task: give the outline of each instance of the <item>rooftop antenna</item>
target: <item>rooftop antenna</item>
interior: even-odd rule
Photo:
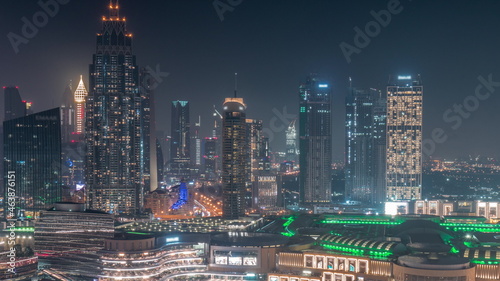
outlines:
[[[236,99],[237,95],[237,73],[235,73],[235,85],[234,96]]]

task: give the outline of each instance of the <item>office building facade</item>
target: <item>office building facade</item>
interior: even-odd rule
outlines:
[[[331,93],[330,86],[326,83],[320,81],[314,74],[308,77],[306,82],[300,86],[299,96],[300,98],[299,128],[300,164],[300,200],[302,204],[327,203],[331,201],[331,143],[332,139],[331,122]]]
[[[9,192],[14,192],[17,198],[15,207],[11,212],[6,204],[5,208],[6,217],[25,218],[36,218],[42,210],[48,209],[52,204],[61,200],[61,131],[60,108],[56,108],[3,122],[4,144],[4,173],[5,199]],[[14,191],[7,189],[9,185]]]
[[[371,89],[367,92],[351,88],[349,94],[346,98],[346,133],[345,160],[346,200],[372,204],[377,204],[384,201],[385,187],[385,150],[385,99],[382,98],[379,91]]]

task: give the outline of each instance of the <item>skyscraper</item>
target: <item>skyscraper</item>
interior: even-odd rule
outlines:
[[[208,178],[213,179],[215,178],[216,172],[218,168],[217,165],[219,156],[217,153],[217,145],[219,142],[217,138],[215,137],[206,137],[204,140],[204,171],[207,175]]]
[[[90,91],[86,103],[86,130],[85,134],[87,147],[86,164],[87,202],[88,208],[107,212],[131,214],[142,210],[143,204],[143,197],[144,191],[141,182],[142,137],[141,132],[141,97],[138,87],[139,75],[135,57],[132,52],[132,35],[126,31],[126,19],[119,16],[119,7],[117,2],[111,1],[109,8],[109,16],[102,18],[102,30],[97,36],[97,46],[90,69]]]
[[[159,139],[157,137],[155,141],[156,145],[156,160],[157,178],[157,182],[158,184],[162,182],[163,180],[164,165],[164,161],[163,150]]]
[[[319,80],[314,74],[307,78],[306,82],[300,86],[299,96],[300,98],[299,128],[300,164],[300,200],[302,204],[323,203],[329,203],[331,200],[331,146],[332,139],[331,126],[331,97],[330,86],[326,83]]]
[[[223,203],[222,209],[224,219],[238,219],[238,217],[245,215],[245,197],[248,166],[248,144],[246,130],[246,106],[242,98],[226,98],[223,107],[222,144],[222,181],[223,185],[222,189]]]
[[[297,154],[298,150],[297,145],[297,135],[296,124],[296,120],[293,120],[289,125],[286,131],[286,160],[289,161],[293,161],[293,162],[297,161]]]
[[[17,86],[10,86],[8,87],[4,87],[4,121],[6,121],[17,118],[26,116],[26,102],[22,100]]]
[[[191,159],[190,134],[190,124],[189,101],[172,101],[171,126],[171,149],[170,153],[171,157],[170,166],[171,174],[175,176],[179,180],[183,178],[188,178],[190,174],[189,168]]]
[[[359,90],[350,87],[350,92],[346,99],[346,120],[345,173],[346,199],[373,204],[385,200],[380,198],[380,194],[385,194],[385,184],[380,184],[380,177],[385,178],[385,105],[384,107],[385,100],[380,97],[380,92],[372,88],[367,92]]]
[[[217,157],[215,160],[215,175],[216,175],[220,176],[221,172],[222,162],[222,157],[218,157],[222,155],[222,120],[223,118],[221,113],[216,109],[215,104],[213,107],[213,120],[212,137],[215,138],[216,146],[216,152]]]
[[[15,183],[15,194],[17,198],[15,209],[17,217],[37,217],[40,211],[47,209],[54,203],[61,200],[61,129],[60,108],[49,110],[3,122],[4,138],[4,175],[14,175]],[[8,177],[4,176],[4,184],[7,188]]]
[[[61,134],[63,143],[67,143],[71,141],[74,133],[76,129],[75,119],[76,115],[75,110],[73,104],[74,103],[72,99],[73,93],[71,81],[70,81],[67,86],[64,92],[63,97],[63,101],[61,105]]]
[[[147,68],[142,68],[140,72],[140,87],[139,87],[141,98],[141,107],[140,118],[141,122],[140,126],[141,130],[142,143],[141,162],[141,172],[146,192],[155,190],[158,186],[157,154],[156,137],[155,108],[154,92],[152,85],[157,82]]]
[[[422,112],[423,87],[420,75],[416,77],[408,76],[392,76],[387,87],[387,167],[386,171],[387,187],[387,200],[421,199],[422,191]]]
[[[7,121],[15,118],[24,117],[27,113],[25,101],[23,101],[20,95],[19,90],[17,86],[10,86],[8,87],[4,86],[4,107],[3,109],[4,117],[3,121]],[[0,153],[1,159],[4,159],[3,154],[3,134],[0,138],[0,148],[1,146]],[[4,160],[0,161],[0,170],[3,171]],[[0,184],[0,191],[3,193],[4,190],[3,181]],[[3,129],[0,128],[0,133],[3,133]],[[0,124],[4,125],[2,121]]]
[[[247,208],[253,206],[255,201],[254,198],[258,196],[258,193],[256,187],[257,176],[259,175],[259,164],[261,161],[263,130],[263,124],[262,120],[250,119],[246,119],[246,129],[248,149],[247,170],[247,178],[245,199]]]
[[[382,204],[386,199],[386,166],[387,154],[386,150],[387,138],[386,130],[387,130],[386,124],[387,114],[387,101],[385,93],[379,92],[377,97],[375,99],[373,109],[373,162],[374,166],[373,173],[374,194],[373,199],[375,204]]]
[[[202,153],[201,144],[200,132],[201,128],[201,116],[198,116],[198,121],[194,123],[193,134],[192,133],[191,145],[191,149],[192,153],[191,158],[191,162],[192,166],[197,168],[198,169],[200,168],[201,164]]]
[[[76,106],[76,111],[75,109],[76,117],[76,126],[75,131],[78,135],[84,133],[85,119],[85,101],[88,94],[83,81],[83,77],[84,76],[80,75],[80,80],[76,90],[75,89],[74,95],[74,99]]]
[[[250,119],[246,119],[248,144],[248,153],[249,155],[247,167],[248,169],[247,175],[249,183],[256,181],[257,173],[259,169],[259,164],[261,156],[261,149],[263,134],[263,124],[262,120]]]
[[[373,126],[372,121],[373,99],[372,95],[363,91],[351,88],[349,94],[346,98],[346,147],[345,155],[346,199],[364,202],[371,202],[373,193],[373,179],[372,175],[374,166],[371,153],[373,148],[372,137],[372,130]]]

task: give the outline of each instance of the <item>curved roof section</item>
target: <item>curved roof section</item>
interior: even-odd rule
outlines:
[[[226,98],[223,104],[223,110],[226,112],[245,112],[246,108],[246,106],[244,103],[243,98]]]
[[[398,258],[398,264],[402,266],[413,268],[435,270],[458,270],[470,268],[470,264],[468,259],[463,258],[449,255],[427,255],[419,254],[417,255],[409,255],[403,256]]]
[[[354,238],[342,236],[338,236],[329,234],[326,234],[319,237],[318,241],[329,244],[340,245],[348,247],[354,247],[362,249],[366,249],[378,251],[388,251],[392,252],[397,250],[405,248],[403,244],[394,242],[380,241]]]

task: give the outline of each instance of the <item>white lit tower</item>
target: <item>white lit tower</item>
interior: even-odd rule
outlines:
[[[422,193],[422,139],[423,87],[420,75],[415,77],[409,76],[403,76],[391,77],[387,89],[387,134],[386,193],[387,199],[391,201],[404,200],[421,199]]]
[[[74,97],[76,106],[76,134],[80,134],[84,133],[85,119],[85,101],[88,94],[87,89],[86,89],[84,84],[82,75],[80,75],[80,80],[77,88],[74,93]]]

